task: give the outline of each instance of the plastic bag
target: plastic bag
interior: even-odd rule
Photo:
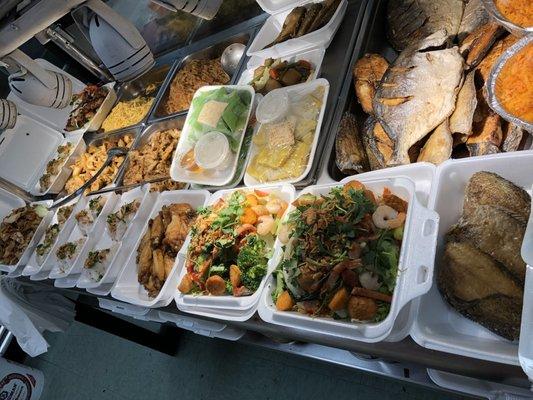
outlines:
[[[18,343],[27,354],[34,357],[47,351],[48,345],[42,334],[45,330],[53,332],[64,331],[75,318],[74,303],[58,293],[52,288],[39,287],[2,276],[0,282],[0,323],[8,329],[16,338]]]

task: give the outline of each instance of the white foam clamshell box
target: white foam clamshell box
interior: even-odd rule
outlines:
[[[48,212],[42,219],[29,242],[28,245],[15,265],[0,264],[0,271],[9,273],[9,277],[16,277],[21,275],[23,270],[31,255],[45,231],[53,214],[52,212]],[[14,209],[25,206],[25,201],[13,194],[12,194],[5,190],[0,188],[0,223]],[[51,201],[41,201],[30,204],[37,205],[39,204],[48,207],[51,203]]]
[[[70,113],[74,109],[73,105],[69,105],[62,109],[57,109],[39,106],[28,103],[18,97],[15,93],[11,92],[7,98],[15,103],[19,112],[24,115],[29,116],[56,130],[63,132],[67,135],[76,134],[82,134],[87,131],[94,131],[98,130],[112,108],[117,99],[116,93],[114,89],[114,82],[104,85],[108,91],[106,98],[94,116],[84,127],[74,131],[68,132],[65,129]],[[51,63],[43,59],[34,60],[42,67],[48,70],[60,73],[68,77],[72,83],[72,93],[77,94],[82,92],[86,86],[80,81]]]
[[[214,186],[223,186],[229,183],[234,176],[237,168],[239,155],[254,103],[255,92],[251,86],[247,85],[222,85],[218,86],[205,86],[197,90],[193,98],[193,102],[198,95],[204,92],[214,91],[221,88],[225,88],[229,90],[247,91],[251,94],[251,99],[245,124],[240,136],[238,148],[236,153],[231,155],[232,158],[229,166],[223,170],[217,171],[198,173],[193,173],[188,171],[180,166],[180,162],[181,158],[192,146],[188,139],[189,133],[191,129],[190,124],[190,117],[194,108],[192,104],[188,114],[172,159],[172,163],[170,169],[170,176],[174,181],[192,183]],[[216,131],[215,127],[212,131]]]
[[[509,341],[491,332],[480,325],[464,317],[450,307],[441,296],[436,285],[424,296],[417,300],[417,315],[410,334],[416,342],[423,347],[460,355],[507,364],[519,365],[518,354],[518,343]],[[437,266],[443,254],[446,232],[461,218],[465,189],[470,178],[475,173],[481,171],[493,172],[529,191],[533,181],[531,170],[533,163],[533,151],[519,151],[521,152],[505,153],[447,161],[438,166],[430,197],[429,207],[440,215],[440,224],[438,237],[436,262]],[[531,337],[522,332],[521,336],[531,342]]]
[[[30,117],[19,114],[15,127],[4,131],[0,140],[0,177],[16,185],[22,189],[34,195],[41,195],[60,192],[71,173],[69,166],[85,151],[85,143],[81,134],[73,135],[65,139],[61,133]],[[70,142],[75,146],[65,160],[58,175],[54,176],[51,186],[44,192],[40,192],[39,179],[46,171],[46,164],[56,156],[58,146]]]
[[[409,202],[406,221],[398,266],[398,274],[390,311],[385,320],[377,323],[356,323],[334,320],[330,318],[315,318],[296,312],[282,312],[277,310],[271,296],[276,287],[272,275],[261,298],[258,311],[263,320],[270,323],[321,333],[339,338],[359,340],[366,342],[377,342],[385,339],[392,331],[396,318],[403,307],[413,299],[424,294],[430,289],[432,282],[434,259],[439,217],[436,213],[422,206],[416,195],[416,187],[413,180],[404,176],[381,178],[367,178],[364,173],[356,176],[343,179],[340,183],[336,183],[312,186],[305,188],[300,194],[324,195],[329,193],[331,189],[353,180],[357,180],[365,184],[367,188],[380,195],[384,188],[388,188],[395,194]],[[281,248],[276,253],[279,262],[281,258]],[[294,210],[294,206],[290,206],[289,212]]]
[[[70,215],[64,223],[56,239],[50,248],[50,250],[44,259],[41,265],[38,264],[36,249],[32,254],[26,266],[22,272],[22,276],[32,276],[40,273],[50,257],[56,243],[69,236],[76,223],[74,216],[74,211],[76,207],[74,207]],[[59,209],[70,206],[73,204],[77,203],[77,199],[74,199],[63,206],[52,211],[52,217],[45,230],[52,225],[58,223],[58,219],[57,214]],[[44,233],[36,245],[43,243],[45,238]]]
[[[179,328],[190,331],[196,334],[208,337],[226,339],[226,340],[235,341],[239,340],[247,332],[244,330],[232,327],[222,323],[201,319],[189,316],[170,313],[162,311],[159,311],[159,318],[166,322],[174,323]]]
[[[311,65],[313,69],[313,73],[308,78],[307,83],[315,79],[319,76],[323,60],[325,53],[325,49],[315,48],[316,49],[307,50],[279,58],[283,61],[286,61],[290,63],[296,62],[302,60],[308,61]],[[246,70],[242,72],[238,82],[239,85],[244,85],[248,84],[252,81],[255,69],[263,65],[266,59],[266,58],[254,57],[249,60]]]
[[[328,23],[321,28],[298,38],[291,39],[268,48],[264,48],[274,41],[281,31],[285,20],[293,8],[318,1],[307,0],[292,2],[280,2],[275,1],[263,1],[259,4],[272,15],[268,18],[254,39],[246,54],[251,57],[272,58],[277,58],[285,56],[308,49],[315,48],[319,48],[326,49],[330,44],[335,34],[341,23],[347,8],[348,0],[342,0],[338,6],[336,11]]]
[[[151,308],[167,306],[172,300],[176,287],[178,279],[178,258],[177,256],[173,267],[158,295],[152,298],[148,296],[147,292],[144,288],[138,281],[138,269],[136,260],[138,247],[142,238],[148,227],[147,220],[155,218],[164,205],[176,203],[188,203],[194,208],[204,206],[209,196],[209,192],[204,190],[177,190],[175,191],[169,191],[158,194],[156,199],[149,212],[149,215],[141,229],[137,230],[135,234],[136,239],[133,245],[129,249],[129,256],[111,292],[112,297],[118,300],[130,303],[137,306]]]
[[[236,297],[229,295],[220,296],[198,295],[185,295],[177,290],[175,292],[175,300],[178,307],[181,311],[214,318],[231,320],[236,321],[244,321],[250,318],[256,312],[260,297],[268,277],[275,267],[272,258],[268,263],[268,269],[266,274],[257,290],[251,296]],[[275,186],[259,186],[252,188],[243,188],[224,190],[219,191],[213,194],[206,205],[212,205],[222,198],[228,198],[234,192],[238,190],[243,190],[247,193],[253,193],[255,189],[274,194],[279,198],[290,204],[294,200],[295,194],[295,188],[291,185],[279,185]],[[188,247],[190,240],[190,234],[178,257],[179,283],[186,273],[185,265]],[[276,238],[273,249],[279,247],[278,239]]]
[[[118,241],[114,241],[111,237],[106,222],[105,227],[94,241],[90,243],[88,251],[100,250],[108,248],[112,249],[111,258],[107,264],[105,271],[100,281],[93,280],[88,271],[84,269],[77,283],[77,287],[86,289],[89,292],[98,295],[108,295],[111,291],[129,256],[133,245],[137,239],[137,236],[147,223],[151,211],[157,195],[149,192],[149,186],[139,187],[122,195],[112,212],[118,211],[122,205],[126,204],[136,199],[142,199],[140,207],[135,217],[129,225],[122,238]]]
[[[316,151],[327,102],[330,87],[329,82],[325,79],[321,78],[312,81],[296,85],[278,89],[275,90],[286,91],[289,96],[289,104],[292,104],[295,100],[312,93],[319,87],[324,87],[324,91],[321,108],[318,116],[318,120],[313,140],[307,162],[307,166],[301,175],[297,177],[276,181],[261,183],[246,172],[245,171],[244,180],[244,184],[249,187],[265,184],[273,185],[274,184],[291,184],[296,183],[305,178],[311,169]],[[246,168],[247,171],[249,165],[257,153],[257,149],[254,143],[252,141],[250,151],[250,156]],[[254,133],[254,135],[258,133],[262,125],[258,123],[259,127]]]
[[[72,287],[76,285],[76,282],[79,277],[90,246],[101,234],[107,216],[114,208],[117,201],[117,196],[113,193],[107,193],[101,196],[106,198],[106,202],[101,212],[93,223],[85,230],[81,229],[76,219],[76,215],[80,212],[88,209],[89,200],[99,196],[81,197],[72,214],[74,221],[74,226],[69,235],[57,241],[50,259],[52,266],[49,276],[50,279],[63,279],[69,277],[68,281],[59,282],[57,287]],[[83,244],[77,253],[75,259],[63,268],[57,257],[56,253],[59,247],[66,243],[78,241],[83,239]]]
[[[521,334],[519,344],[519,360],[522,367],[529,378],[533,383],[533,209],[530,216],[521,251],[522,257],[527,264],[525,287],[524,288],[524,304],[522,313],[521,330]],[[533,186],[530,193],[533,194]]]

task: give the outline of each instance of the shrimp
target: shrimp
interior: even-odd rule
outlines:
[[[237,227],[235,231],[235,233],[237,237],[242,236],[246,234],[256,232],[257,228],[250,224],[244,224],[242,225]]]
[[[380,229],[394,229],[402,226],[406,218],[406,214],[403,212],[399,212],[390,207],[386,205],[379,205],[375,211],[372,215],[372,220],[376,227]]]
[[[260,235],[266,235],[272,232],[273,229],[275,225],[274,222],[274,218],[269,215],[265,215],[263,216],[258,217],[257,232]]]
[[[257,216],[268,215],[269,215],[269,212],[265,205],[257,205],[256,206],[252,206],[251,208]]]
[[[267,202],[265,206],[269,213],[275,215],[285,210],[287,206],[287,203],[280,199],[276,198],[273,199]]]

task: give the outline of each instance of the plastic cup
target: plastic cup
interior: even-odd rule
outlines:
[[[223,170],[227,165],[230,154],[230,149],[228,139],[223,133],[217,131],[213,131],[205,134],[200,137],[195,146],[195,160],[198,166],[204,169],[214,169]]]
[[[278,122],[287,115],[289,108],[289,100],[287,92],[284,90],[277,89],[270,92],[265,96],[259,104],[256,111],[256,119],[262,124]]]

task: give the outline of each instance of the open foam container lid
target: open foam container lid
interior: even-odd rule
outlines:
[[[533,209],[530,216],[521,251],[522,257],[527,264],[526,277],[524,291],[524,295],[521,326],[521,335],[519,343],[519,362],[530,380],[533,382]],[[530,191],[533,195],[533,186]]]
[[[316,2],[316,0],[257,0],[258,5],[267,13],[272,14],[283,12],[305,4]]]

